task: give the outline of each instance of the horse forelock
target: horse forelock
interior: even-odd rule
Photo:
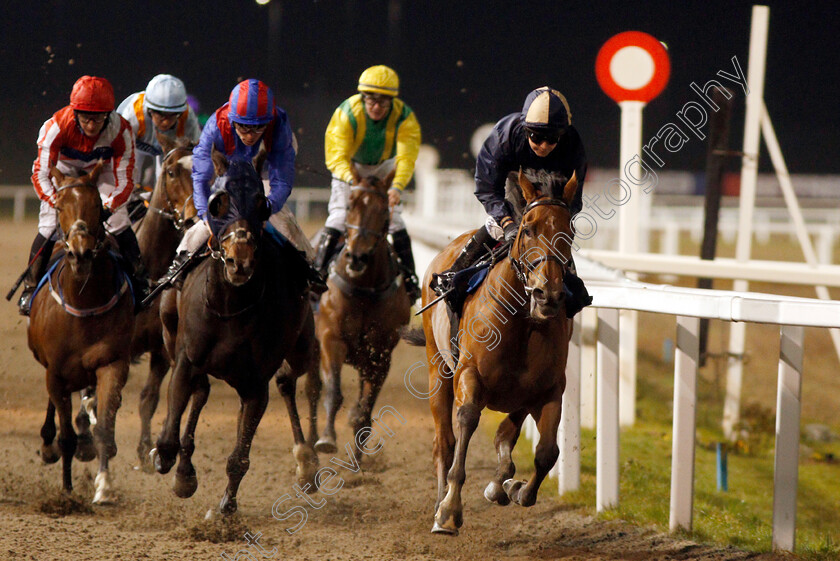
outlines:
[[[234,160],[225,175],[217,178],[211,192],[226,191],[230,201],[230,209],[227,215],[216,218],[211,217],[211,228],[216,236],[220,236],[225,229],[232,223],[241,219],[247,220],[253,231],[258,231],[259,222],[259,201],[264,199],[264,190],[262,182],[250,162]]]

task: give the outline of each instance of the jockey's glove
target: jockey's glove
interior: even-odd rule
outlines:
[[[506,243],[513,243],[516,237],[518,230],[516,225],[513,220],[508,218],[507,220],[503,222],[504,239]]]

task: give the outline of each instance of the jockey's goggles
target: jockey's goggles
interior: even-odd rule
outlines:
[[[155,110],[150,110],[150,113],[157,116],[162,119],[169,120],[175,119],[180,116],[180,112],[166,112]]]
[[[109,113],[105,112],[100,113],[98,112],[93,113],[89,112],[75,111],[75,115],[79,121],[83,124],[91,123],[100,124],[104,123],[107,118]]]
[[[561,135],[561,131],[545,131],[530,129],[526,129],[529,138],[534,144],[539,145],[543,143],[547,143],[551,145],[557,144]]]
[[[267,124],[259,125],[245,125],[234,121],[234,126],[239,133],[244,134],[259,134],[263,133],[266,129],[268,125]]]
[[[384,95],[378,94],[373,94],[363,93],[362,97],[365,103],[372,106],[387,107],[392,101],[392,97]]]

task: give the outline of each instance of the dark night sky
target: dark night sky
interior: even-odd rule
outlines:
[[[593,70],[597,50],[611,36],[627,29],[648,32],[668,45],[673,70],[667,89],[644,110],[644,141],[675,116],[685,102],[697,99],[688,86],[693,81],[703,84],[721,69],[732,71],[731,58],[736,55],[747,72],[751,3],[728,1],[682,2],[673,0],[642,2],[522,1],[448,2],[413,0],[283,0],[279,6],[258,6],[252,1],[183,0],[178,2],[96,1],[80,6],[66,1],[17,2],[7,8],[2,22],[0,108],[0,183],[27,183],[39,126],[55,111],[66,104],[74,80],[83,73],[104,76],[114,84],[118,101],[143,87],[153,75],[164,71],[180,77],[209,114],[224,102],[235,82],[245,77],[259,77],[273,86],[279,105],[287,109],[302,146],[298,162],[323,170],[323,132],[334,107],[353,92],[359,73],[370,64],[385,63],[395,68],[401,76],[401,96],[415,111],[423,129],[424,141],[440,149],[443,167],[473,167],[468,141],[475,127],[520,109],[526,93],[537,86],[551,85],[566,93],[592,165],[608,168],[617,164],[619,109],[598,87]],[[771,3],[765,98],[791,173],[840,173],[840,95],[840,66],[837,61],[840,14],[835,1]],[[666,160],[667,169],[703,169],[706,147],[696,138]],[[737,149],[742,143],[743,93],[738,94],[730,142]],[[324,178],[301,171],[296,182],[301,185],[325,184]],[[271,13],[282,12],[271,34]],[[762,156],[762,168],[768,169],[768,157]]]

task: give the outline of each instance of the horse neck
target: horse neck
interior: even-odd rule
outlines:
[[[391,282],[395,276],[395,270],[392,268],[389,245],[387,239],[383,238],[371,256],[371,260],[365,271],[361,276],[354,278],[347,277],[344,273],[347,263],[346,252],[342,251],[341,255],[338,260],[336,270],[339,275],[351,285],[361,288],[380,288]]]
[[[500,264],[489,271],[488,276],[479,289],[477,296],[482,297],[482,305],[491,307],[493,315],[506,318],[517,317],[528,318],[529,297],[526,293],[524,285],[515,273],[510,259],[506,258]]]
[[[139,224],[136,231],[139,246],[150,275],[155,277],[163,275],[167,270],[174,257],[177,246],[182,236],[171,220],[156,212],[149,210]],[[171,212],[163,188],[163,179],[157,183],[150,200],[150,206],[166,212]]]
[[[99,306],[107,302],[114,295],[117,285],[115,281],[116,267],[115,261],[105,252],[101,252],[94,258],[89,275],[81,275],[74,273],[65,256],[58,267],[59,274],[57,279],[51,281],[56,288],[60,286],[65,302],[77,308],[91,308]]]

